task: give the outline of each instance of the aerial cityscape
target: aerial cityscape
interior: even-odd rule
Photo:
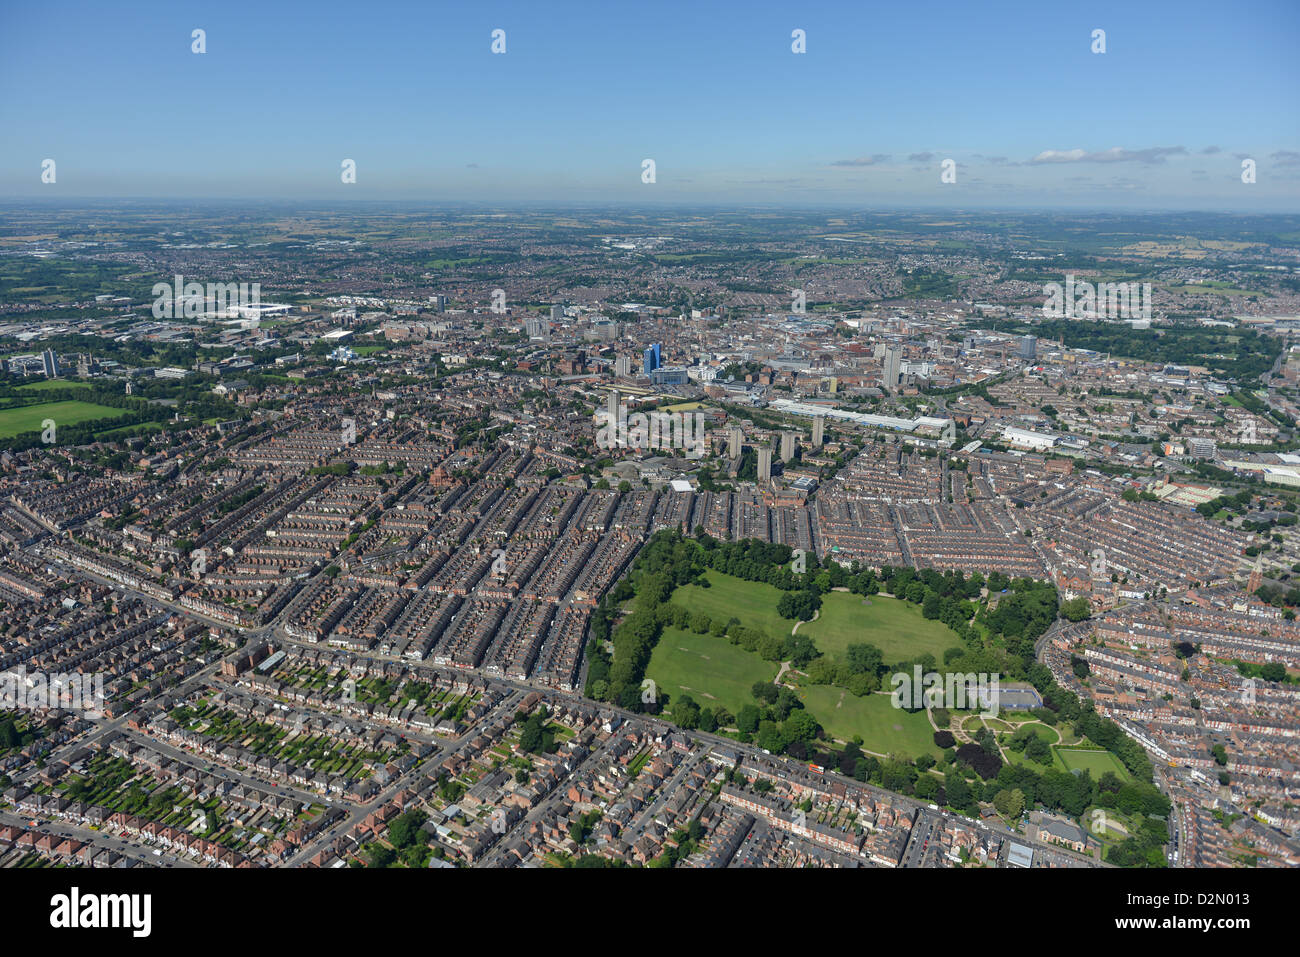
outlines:
[[[266,125],[286,92],[269,89],[244,135],[210,102],[214,134],[165,158],[133,128],[101,128],[96,106],[6,102],[0,209],[0,869],[760,868],[1202,870],[1300,867],[1300,162],[1293,62],[1261,56],[1268,103],[1242,106],[1257,135],[1238,145],[1237,118],[1205,119],[1176,138],[1128,111],[1098,141],[1057,124],[998,155],[955,122],[940,143],[899,119],[852,144],[828,128],[815,173],[802,144],[727,174],[706,128],[684,121],[702,148],[690,178],[658,110],[691,112],[689,82],[671,79],[637,146],[622,119],[548,191],[549,160],[527,172],[516,136],[556,143],[531,117],[493,143],[472,119],[428,168],[462,167],[444,180],[417,172],[427,132],[371,140],[391,106],[357,118],[366,141],[331,126],[315,171],[292,119],[281,136]],[[185,69],[215,70],[243,19],[213,8],[203,30],[147,4],[133,14],[175,81],[163,104],[236,80],[185,80]],[[456,12],[448,59],[522,61],[525,72],[493,92],[467,77],[465,111],[546,63],[521,7],[519,29]],[[773,23],[771,74],[830,54],[832,27],[766,5],[731,38],[740,45]],[[1044,32],[1091,68],[1139,41],[1114,11]],[[3,85],[26,90],[19,32],[53,44],[50,13],[0,14]],[[1295,9],[1266,4],[1271,20],[1216,39],[1237,58],[1300,33]],[[140,79],[86,46],[122,94]],[[520,95],[527,113],[555,94],[549,74]],[[702,68],[707,93],[751,52]],[[349,28],[314,25],[303,42],[335,43]],[[626,185],[595,171],[614,152]]]

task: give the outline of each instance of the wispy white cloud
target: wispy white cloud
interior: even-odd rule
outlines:
[[[1030,160],[1030,164],[1067,163],[1117,163],[1132,162],[1148,164],[1164,163],[1169,156],[1184,155],[1188,152],[1182,145],[1171,147],[1156,147],[1137,150],[1132,150],[1116,147],[1107,150],[1090,152],[1079,148],[1068,150],[1044,150]]]
[[[873,154],[869,156],[864,156],[852,159],[843,159],[834,161],[830,165],[834,167],[848,168],[857,167],[863,167],[875,165],[888,161],[890,158],[890,154]]]

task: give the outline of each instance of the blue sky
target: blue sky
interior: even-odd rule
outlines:
[[[1300,210],[1300,2],[1265,0],[1240,7],[1212,2],[753,2],[346,2],[3,2],[0,20],[0,197],[147,197],[476,200],[492,202],[749,202],[802,204]],[[1256,160],[1257,183],[1241,183],[1242,158]],[[806,30],[807,53],[791,53],[791,31]],[[491,53],[491,31],[506,30],[506,54]],[[205,29],[207,53],[191,53],[192,30]],[[340,182],[342,160],[356,160],[356,183]],[[942,160],[955,160],[957,183],[940,182]],[[41,162],[56,160],[56,183],[41,183]],[[1093,29],[1106,31],[1106,53],[1091,53]],[[645,158],[656,163],[656,183],[640,181]]]

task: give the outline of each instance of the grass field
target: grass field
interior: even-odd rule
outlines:
[[[771,636],[789,635],[794,622],[781,617],[776,610],[782,592],[777,588],[761,583],[749,582],[708,569],[705,576],[712,587],[704,588],[694,585],[684,585],[675,590],[671,598],[671,603],[684,607],[691,612],[701,611],[713,620],[727,621],[734,616],[745,626],[757,629]]]
[[[869,597],[870,605],[863,605],[863,596],[841,592],[833,592],[823,595],[820,618],[800,626],[799,633],[811,637],[822,654],[842,658],[849,643],[870,643],[882,651],[885,663],[904,661],[927,652],[933,655],[942,664],[944,651],[951,647],[962,647],[962,642],[954,632],[941,622],[925,619],[919,607],[898,599],[876,596]]]
[[[1054,745],[1058,743],[1062,740],[1060,733],[1056,728],[1040,723],[1031,723],[1024,726],[1031,729],[1033,733],[1050,745]]]
[[[757,681],[772,681],[777,666],[720,638],[666,628],[652,655],[647,674],[670,698],[688,693],[701,707],[720,705],[735,714],[741,707],[754,703],[750,687]],[[870,605],[862,605],[862,597],[845,593],[825,594],[819,620],[800,624],[798,633],[809,635],[822,653],[840,658],[850,643],[873,643],[882,650],[886,662],[901,661],[929,651],[940,662],[945,649],[962,644],[955,633],[939,622],[926,620],[918,608],[900,600],[873,596]],[[834,686],[809,686],[798,689],[799,698],[832,737],[846,741],[861,735],[864,749],[882,754],[896,752],[915,757],[925,752],[938,757],[942,752],[933,742],[933,731],[924,712],[911,714],[893,707],[889,694],[857,697]],[[671,599],[674,604],[724,622],[734,617],[746,626],[773,636],[789,634],[794,622],[780,617],[776,610],[782,591],[765,584],[748,582],[709,569],[706,573],[710,588],[688,585],[675,589]]]
[[[1099,780],[1106,771],[1111,771],[1124,782],[1130,780],[1130,776],[1120,761],[1112,753],[1102,750],[1084,750],[1056,746],[1052,749],[1059,766],[1068,771],[1087,770],[1094,780]]]
[[[61,379],[43,379],[23,384],[17,387],[19,390],[35,392],[62,389],[87,389],[91,387],[89,383],[76,381],[68,381]]]
[[[963,731],[972,734],[977,734],[984,726],[997,733],[1004,733],[1012,730],[1011,725],[994,717],[984,718],[977,714],[963,719],[961,726]]]
[[[130,435],[141,435],[151,432],[163,430],[164,426],[159,423],[150,421],[130,426],[106,430],[95,433],[96,440],[115,440]]]
[[[84,421],[120,417],[126,414],[125,410],[75,400],[62,402],[42,403],[16,408],[0,410],[0,438],[12,437],[22,433],[41,430],[43,420],[51,419],[55,422],[56,428],[70,426]]]
[[[819,685],[799,689],[798,693],[808,711],[817,719],[831,737],[849,742],[856,734],[862,737],[864,750],[885,754],[897,752],[914,758],[927,752],[937,758],[943,753],[933,742],[933,730],[924,712],[910,713],[893,707],[891,696],[883,693],[858,697],[838,687]]]
[[[776,666],[722,638],[696,634],[668,627],[664,631],[654,650],[646,673],[669,698],[667,712],[671,714],[673,700],[689,694],[701,708],[723,706],[734,715],[745,705],[755,703],[750,688],[756,681],[770,681],[776,676]]]

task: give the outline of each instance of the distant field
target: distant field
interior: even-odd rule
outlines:
[[[723,706],[734,715],[742,706],[755,703],[750,688],[756,681],[771,681],[776,675],[776,666],[722,638],[691,633],[670,627],[665,629],[654,650],[646,673],[669,698],[667,713],[671,714],[672,701],[688,694],[702,708]]]
[[[41,379],[18,386],[18,390],[29,391],[43,391],[59,389],[90,389],[90,383],[74,381],[67,381],[60,379]]]
[[[789,635],[794,622],[781,617],[776,610],[782,593],[778,588],[762,583],[749,582],[708,569],[706,576],[712,587],[704,588],[694,585],[684,585],[675,590],[671,598],[672,603],[683,607],[692,612],[701,611],[712,619],[725,622],[734,616],[745,626],[757,629],[771,636]]]
[[[933,742],[933,730],[924,712],[910,713],[893,707],[891,695],[877,694],[858,697],[843,689],[834,686],[818,685],[799,689],[798,694],[807,709],[833,738],[849,741],[856,735],[862,736],[864,750],[885,754],[897,752],[914,758],[925,753],[938,757],[943,753]]]
[[[1102,750],[1086,750],[1056,746],[1052,748],[1058,762],[1066,771],[1088,770],[1094,780],[1098,780],[1107,771],[1113,772],[1123,781],[1130,781],[1130,776],[1120,761],[1112,753]]]
[[[800,625],[799,634],[810,636],[822,654],[842,658],[849,643],[869,643],[881,649],[886,664],[907,660],[928,651],[941,664],[945,649],[963,645],[957,634],[941,622],[925,619],[919,607],[898,599],[870,595],[870,605],[863,605],[863,596],[841,592],[832,592],[823,596],[820,618]]]
[[[131,435],[141,435],[149,432],[160,431],[165,428],[161,423],[150,421],[134,425],[101,431],[95,433],[96,440],[112,440]]]
[[[69,426],[90,420],[121,417],[126,414],[126,410],[74,400],[39,404],[15,408],[0,410],[0,438],[9,438],[25,432],[41,431],[43,419],[53,419],[56,428]]]

